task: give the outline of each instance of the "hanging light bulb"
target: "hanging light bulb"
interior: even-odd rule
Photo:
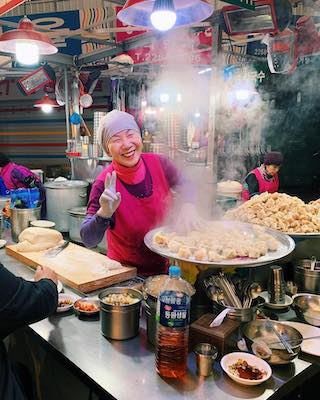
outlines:
[[[35,102],[34,107],[40,108],[44,113],[48,113],[52,112],[53,108],[59,107],[59,104],[54,100],[49,97],[48,94],[45,94],[42,99],[39,100]]]
[[[36,64],[39,60],[39,55],[44,55],[55,54],[58,50],[51,40],[48,36],[33,29],[33,25],[30,19],[24,16],[20,21],[17,29],[7,31],[0,35],[0,51],[8,53],[16,54],[17,61],[22,64],[29,65]]]
[[[154,6],[153,11],[150,17],[152,25],[158,30],[162,31],[166,31],[172,28],[175,24],[177,18],[174,7],[173,0],[156,0]]]
[[[177,27],[191,24],[205,20],[213,13],[213,5],[209,4],[206,0],[127,0],[123,8],[118,12],[117,17],[120,21],[127,25],[151,28],[155,27],[158,29],[167,30],[174,26]]]
[[[38,63],[39,61],[39,49],[37,45],[32,43],[30,43],[27,41],[17,41],[15,55],[16,53],[16,60],[20,63],[26,65],[33,65]]]
[[[49,113],[52,112],[53,108],[50,104],[44,104],[41,106],[41,110],[45,113]]]

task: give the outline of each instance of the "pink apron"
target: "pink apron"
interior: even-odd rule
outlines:
[[[256,177],[258,181],[259,187],[259,193],[267,192],[272,193],[277,192],[279,188],[279,180],[278,175],[274,176],[274,178],[273,179],[269,181],[265,180],[259,168],[255,168],[251,173],[253,173]],[[242,200],[246,201],[250,199],[250,194],[246,184],[245,183],[242,193]]]
[[[144,237],[147,232],[163,223],[166,217],[172,201],[172,195],[159,158],[153,154],[143,154],[142,157],[152,177],[153,189],[151,196],[144,198],[138,198],[128,192],[128,191],[119,179],[117,179],[116,190],[121,193],[121,202],[119,207],[115,213],[115,227],[107,230],[108,256],[112,259],[118,260],[121,263],[137,267],[139,275],[152,275],[167,272],[168,265],[168,261],[164,258],[150,251],[144,244]],[[112,164],[97,178],[104,181],[107,173],[111,173],[114,169]]]

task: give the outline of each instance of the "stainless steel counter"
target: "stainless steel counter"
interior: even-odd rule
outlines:
[[[109,341],[100,334],[100,320],[80,320],[73,314],[57,314],[49,318],[30,326],[31,330],[57,351],[77,369],[81,371],[96,385],[106,393],[120,400],[133,400],[150,399],[154,400],[169,399],[197,399],[202,400],[215,398],[220,400],[241,399],[262,399],[276,398],[278,389],[288,391],[298,383],[314,372],[315,367],[305,360],[298,359],[289,366],[278,368],[273,368],[273,376],[269,381],[262,385],[254,387],[244,387],[237,384],[224,375],[217,361],[214,365],[214,374],[206,379],[199,378],[196,374],[195,360],[191,352],[189,356],[188,372],[183,380],[175,381],[166,381],[159,377],[155,370],[154,350],[152,346],[148,344],[145,327],[141,327],[139,336],[133,339],[125,341]],[[12,258],[6,255],[4,250],[0,250],[0,261],[14,274],[30,280],[33,276],[33,271]],[[65,287],[64,291],[69,293],[69,289]]]

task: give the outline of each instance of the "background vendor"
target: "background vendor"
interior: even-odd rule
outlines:
[[[4,184],[8,190],[23,188],[31,189],[32,188],[38,188],[40,193],[41,211],[41,215],[44,219],[46,213],[45,202],[45,190],[44,186],[38,176],[35,175],[31,170],[24,166],[16,164],[10,160],[8,156],[3,153],[0,153],[0,176],[2,179]]]
[[[250,172],[246,177],[244,181],[242,195],[242,199],[245,201],[249,200],[252,196],[260,194],[264,192],[273,193],[279,191],[279,180],[278,173],[283,162],[283,156],[281,152],[273,151],[265,154],[263,164]]]

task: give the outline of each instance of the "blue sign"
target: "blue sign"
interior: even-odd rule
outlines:
[[[80,29],[80,21],[79,10],[75,10],[73,11],[69,11],[52,13],[40,14],[28,14],[28,18],[34,23],[35,27],[44,27],[49,29],[53,32],[57,32],[62,38],[57,41],[55,39],[55,44],[58,48],[60,53],[71,55],[77,55],[81,54],[81,40],[70,38],[64,39],[63,36],[69,34],[73,30]],[[5,20],[18,23],[23,16],[14,16],[12,17],[6,17],[1,19]],[[10,30],[15,28],[3,26],[3,32]]]

